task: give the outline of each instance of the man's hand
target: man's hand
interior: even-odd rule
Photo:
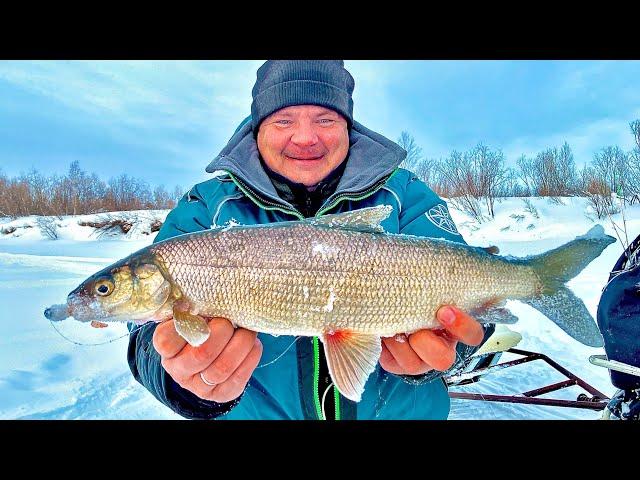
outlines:
[[[203,399],[222,403],[231,401],[240,396],[259,362],[263,347],[255,332],[241,328],[235,329],[229,321],[223,318],[212,318],[209,322],[210,336],[203,344],[197,347],[191,346],[175,331],[174,320],[165,321],[157,326],[153,338],[153,345],[162,358],[162,366],[179,385]],[[216,385],[208,385],[202,377],[208,382]]]
[[[382,352],[380,358],[380,365],[387,371],[395,374],[412,375],[423,374],[433,369],[440,371],[445,371],[453,365],[456,359],[456,347],[458,340],[470,346],[479,345],[484,337],[484,330],[481,324],[472,317],[452,306],[443,306],[437,312],[436,317],[445,329],[441,330],[419,330],[408,336],[404,335],[382,339]]]

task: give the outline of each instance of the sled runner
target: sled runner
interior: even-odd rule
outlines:
[[[545,355],[533,352],[511,348],[507,352],[520,355],[521,358],[501,363],[497,363],[503,352],[493,352],[480,357],[460,373],[447,376],[445,380],[450,390],[449,394],[451,398],[471,400],[501,402],[522,404],[577,408],[593,410],[603,410],[607,405],[609,398],[601,392]],[[543,361],[550,367],[565,376],[566,380],[548,385],[516,395],[497,395],[451,391],[452,387],[471,384],[479,381],[482,376],[501,370],[537,360]],[[575,401],[562,399],[546,398],[539,398],[543,395],[573,386],[577,386],[588,392],[579,394]]]

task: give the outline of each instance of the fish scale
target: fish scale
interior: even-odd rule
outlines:
[[[245,328],[258,328],[266,333],[297,335],[319,334],[329,329],[344,328],[359,333],[374,333],[385,336],[439,326],[434,313],[444,302],[468,309],[496,298],[518,298],[530,295],[539,285],[539,280],[530,267],[510,264],[483,251],[440,240],[397,235],[389,236],[368,232],[330,228],[302,222],[296,225],[276,225],[240,227],[188,236],[151,247],[153,254],[160,259],[195,311],[206,316],[222,316]]]

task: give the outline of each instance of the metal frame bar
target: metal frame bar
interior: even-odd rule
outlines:
[[[455,392],[448,392],[451,398],[471,400],[491,401],[509,403],[527,404],[578,408],[594,410],[603,410],[610,399],[605,395],[545,355],[538,353],[512,348],[506,352],[522,355],[522,358],[467,372],[461,375],[444,378],[449,386],[456,386],[456,380],[481,376],[494,371],[537,360],[542,360],[567,378],[567,380],[516,395],[491,395]],[[536,398],[541,395],[566,388],[571,386],[579,386],[593,396],[590,397],[582,393],[576,401],[556,399]]]

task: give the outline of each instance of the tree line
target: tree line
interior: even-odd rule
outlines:
[[[11,217],[30,215],[71,215],[150,209],[172,209],[184,192],[178,185],[169,193],[162,184],[153,188],[145,181],[125,174],[103,181],[94,173],[90,174],[82,169],[78,161],[73,161],[65,175],[56,175],[46,176],[34,169],[13,178],[8,177],[0,172],[0,216]]]
[[[640,119],[629,124],[636,145],[627,153],[617,146],[605,146],[595,153],[592,159],[581,168],[577,167],[570,146],[566,142],[560,147],[552,147],[540,152],[534,157],[521,156],[514,167],[506,166],[504,155],[500,150],[494,150],[482,144],[464,152],[453,151],[447,158],[434,159],[424,156],[421,148],[407,131],[403,132],[397,141],[407,152],[407,157],[401,166],[410,170],[440,196],[450,199],[457,206],[480,222],[487,218],[494,218],[494,201],[500,197],[523,197],[536,196],[547,197],[559,202],[559,197],[574,196],[588,197],[598,217],[617,212],[619,199],[631,203],[640,202]]]
[[[465,152],[452,151],[448,157],[437,159],[426,157],[412,135],[405,131],[397,141],[408,153],[401,166],[410,170],[442,197],[447,198],[480,222],[494,216],[494,203],[497,198],[540,196],[558,201],[561,196],[588,196],[598,217],[616,212],[616,198],[621,198],[630,203],[640,202],[640,119],[629,124],[636,145],[627,153],[617,146],[606,146],[596,152],[590,162],[578,169],[568,143],[541,151],[534,157],[521,156],[514,167],[506,166],[503,152],[481,144]],[[44,176],[35,169],[12,179],[0,173],[0,216],[49,215],[72,215],[119,211],[173,208],[183,193],[178,185],[169,193],[163,185],[152,188],[143,180],[125,174],[103,181],[94,173],[90,174],[82,170],[78,161],[73,161],[66,175]]]

